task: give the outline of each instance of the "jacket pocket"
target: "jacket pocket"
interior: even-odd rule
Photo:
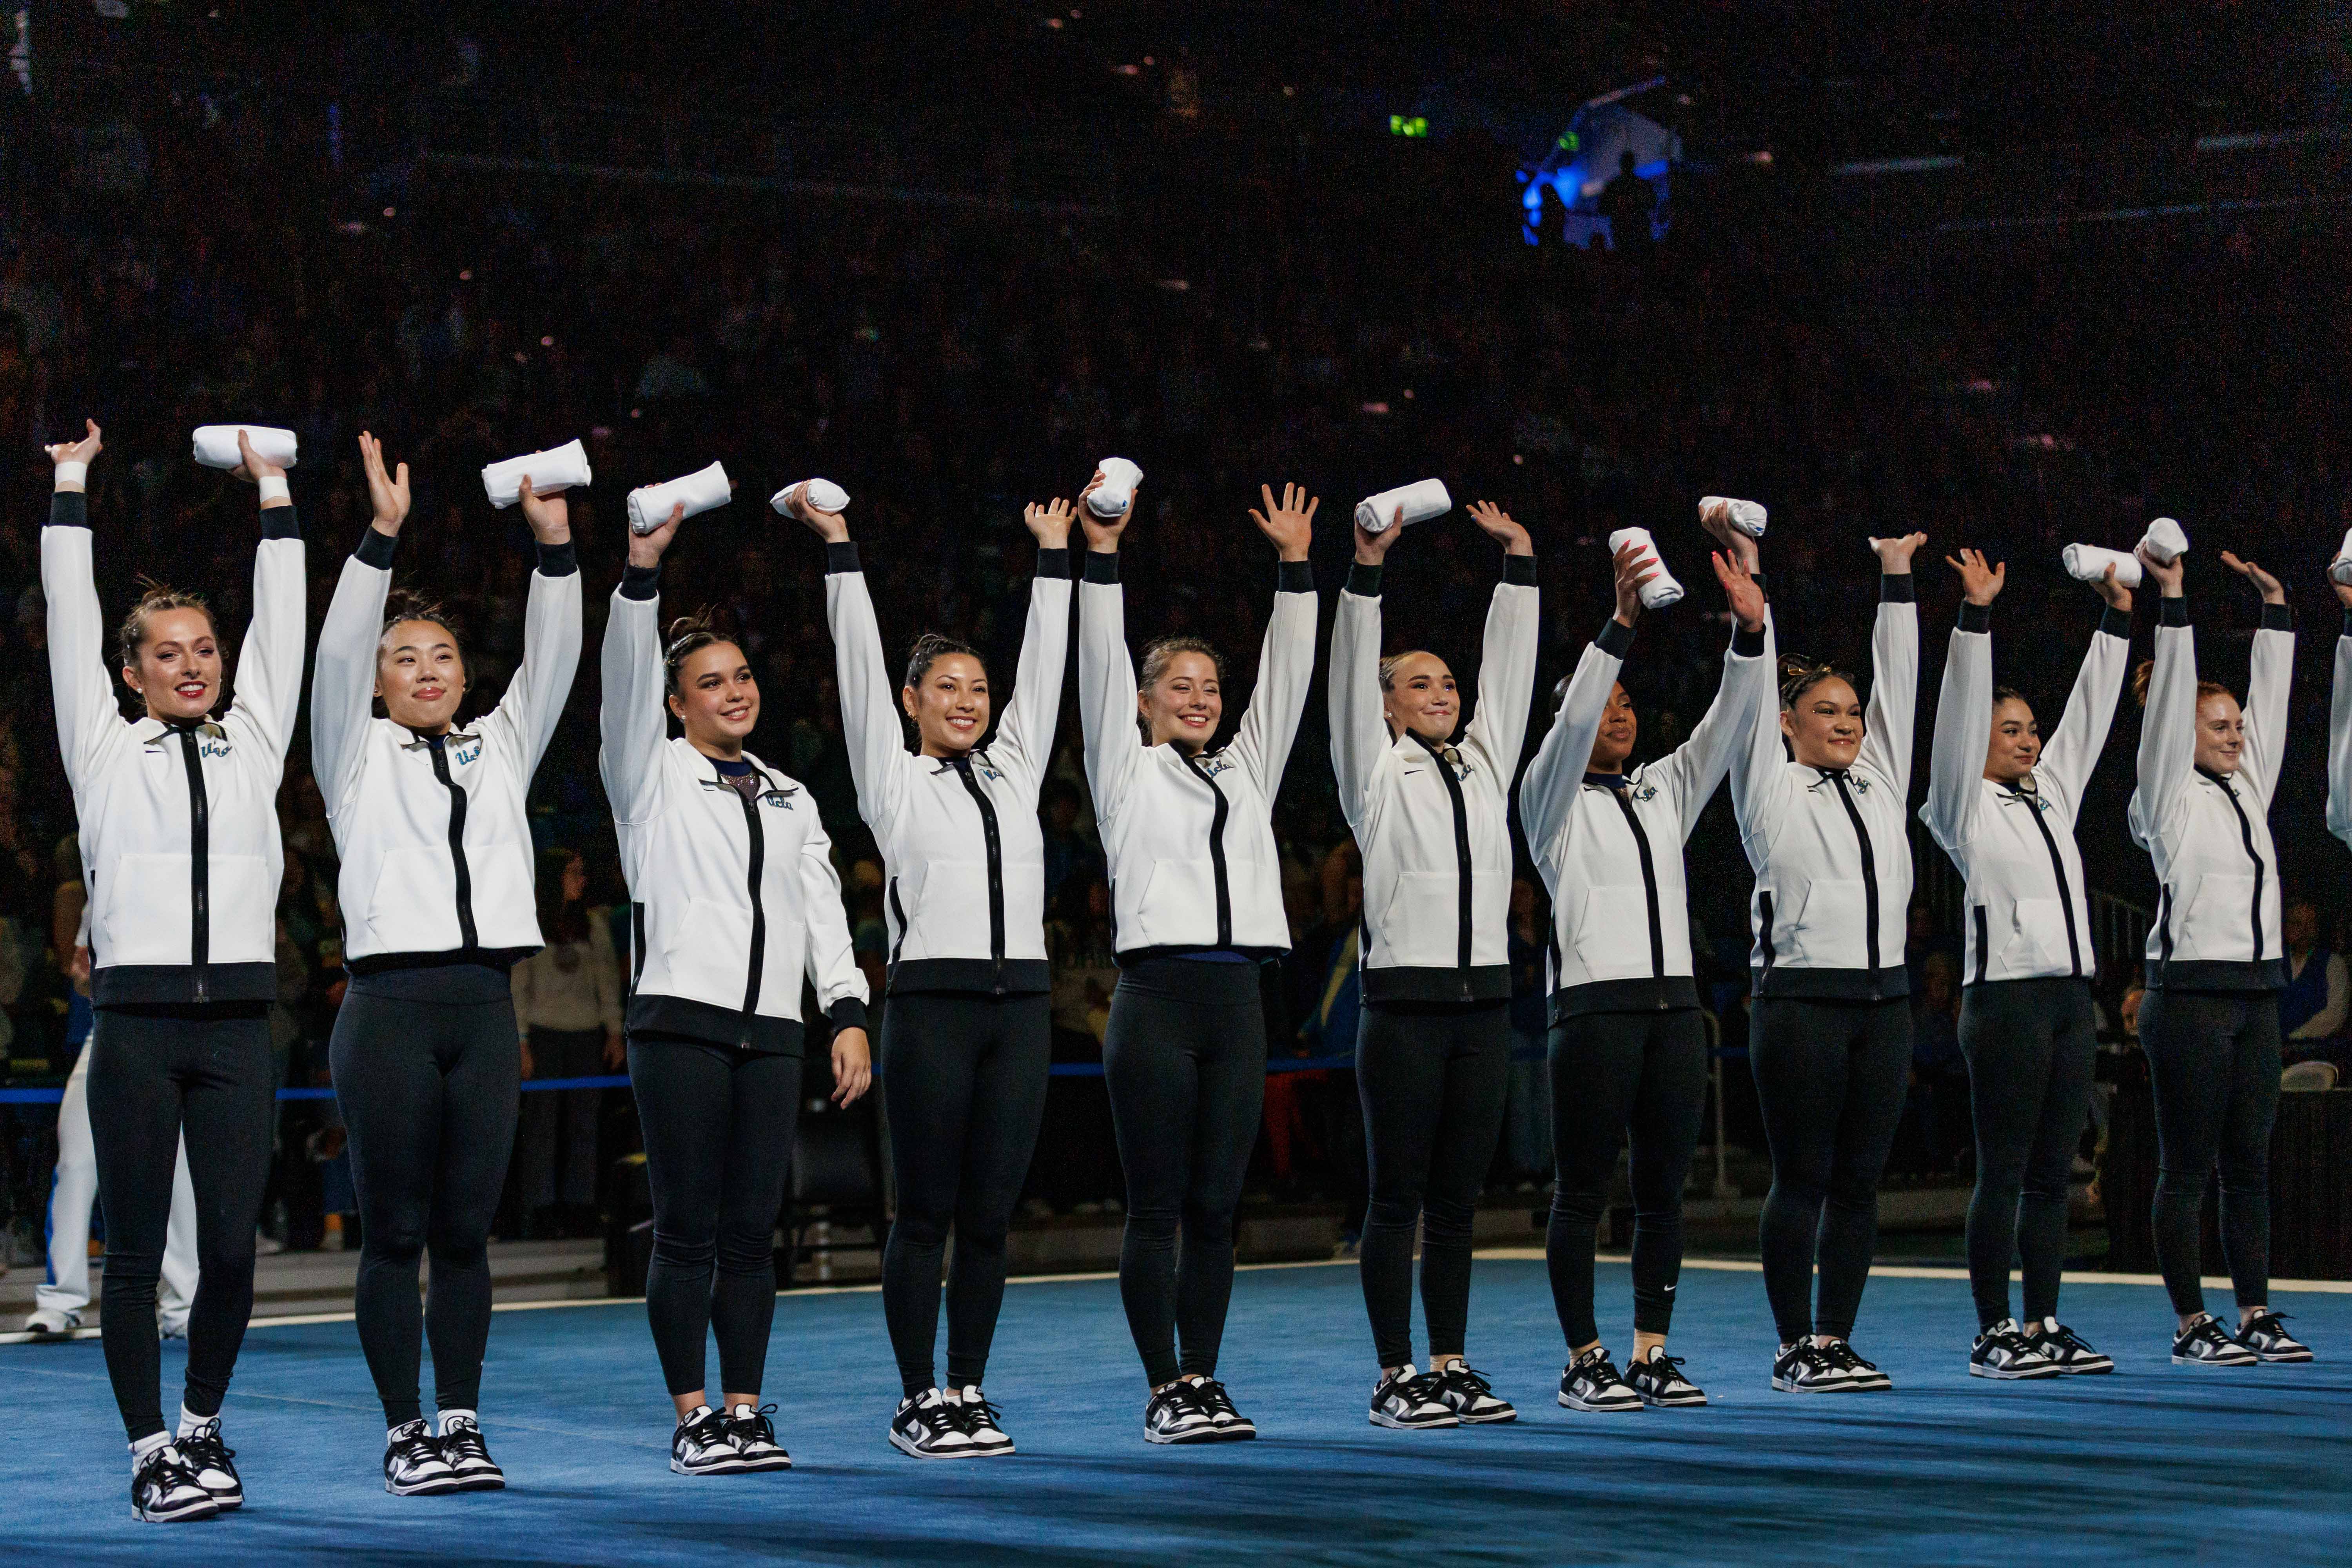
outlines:
[[[506,841],[467,847],[471,902],[479,945],[491,949],[536,946],[544,940],[537,925],[533,860],[527,846]]]
[[[96,934],[95,963],[110,967],[120,965],[185,964],[192,962],[191,858],[184,854],[124,854],[115,863],[114,884],[106,900],[107,925]]]
[[[1391,964],[1418,967],[1452,967],[1459,962],[1459,882],[1453,873],[1415,872],[1401,874],[1374,927],[1375,936]]]
[[[1580,903],[1572,945],[1576,960],[1592,979],[1623,978],[1651,973],[1653,965],[1649,936],[1647,895],[1643,887],[1633,885],[1604,885],[1588,888]]]
[[[659,933],[667,984],[660,988],[667,993],[724,1007],[740,1008],[747,984],[752,913],[748,906],[691,898]],[[797,976],[763,975],[763,985],[788,982],[797,987]]]
[[[1138,931],[1134,946],[1196,945],[1214,942],[1216,931],[1215,879],[1211,861],[1202,859],[1155,859],[1136,907]]]
[[[2063,908],[2056,899],[2028,899],[2016,901],[2011,910],[2011,931],[1999,956],[2002,966],[2012,973],[2022,973],[2068,970],[2070,963]]]
[[[2202,876],[2193,887],[2176,898],[2174,906],[2178,926],[2174,956],[2191,960],[2252,960],[2254,931],[2254,879],[2251,874],[2210,872]]]
[[[275,962],[275,931],[274,918],[278,885],[263,856],[213,854],[208,857],[207,876],[209,893],[209,960],[213,963],[242,963]]]
[[[1797,896],[1790,897],[1782,919],[1781,962],[1805,967],[1858,969],[1867,964],[1867,901],[1865,885],[1858,879],[1813,879]]]
[[[991,933],[987,868],[983,861],[932,859],[920,868],[920,879],[902,883],[901,895],[912,930],[902,956],[916,958],[988,956]]]
[[[427,952],[455,947],[461,939],[457,916],[454,865],[446,847],[413,846],[385,851],[365,911],[372,951],[383,952]]]

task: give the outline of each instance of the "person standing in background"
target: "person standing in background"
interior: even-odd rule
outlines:
[[[619,967],[607,922],[592,919],[586,901],[588,874],[584,858],[571,849],[552,847],[538,855],[537,883],[540,923],[547,946],[515,965],[510,977],[521,1047],[522,1079],[565,1079],[620,1072],[625,1062]],[[520,1103],[515,1161],[526,1236],[535,1239],[585,1237],[596,1233],[598,1089],[578,1089],[535,1092]]]
[[[2315,901],[2299,896],[2287,903],[2284,918],[2285,984],[2279,994],[2280,1023],[2287,1062],[2326,1059],[2341,1068],[2347,1065],[2342,1040],[2348,1010],[2352,1010],[2352,983],[2344,956],[2321,945],[2321,920]]]

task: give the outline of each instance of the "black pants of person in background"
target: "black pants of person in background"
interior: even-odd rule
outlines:
[[[898,1209],[882,1263],[885,1313],[905,1393],[911,1397],[933,1387],[942,1258],[951,1228],[955,1254],[946,1289],[950,1384],[960,1388],[982,1384],[1003,1293],[1008,1226],[1030,1166],[1044,1111],[1051,1055],[1051,997],[1045,994],[998,997],[964,994],[893,994],[885,1006],[881,1039],[881,1086],[890,1128]]]
[[[438,1409],[477,1409],[493,1294],[487,1247],[514,1140],[520,1076],[519,1037],[507,978],[501,971],[452,965],[356,977],[338,1016],[330,1047],[334,1088],[345,1121],[363,1237],[354,1303],[358,1331],[389,1427],[419,1418],[420,1353],[430,1340]],[[428,1298],[419,1312],[420,1258],[431,1258]]]
[[[2219,1166],[2221,1237],[2236,1300],[2242,1307],[2267,1303],[2270,1242],[2269,1146],[2280,1090],[2283,1048],[2274,992],[2226,994],[2151,989],[2142,1001],[2138,1025],[2151,1081],[2158,1142],[2158,1174],[2153,1204],[2153,1234],[2158,1262],[2174,1310],[2184,1315],[2202,1311],[2200,1221],[2208,1172]]]
[[[1908,999],[1874,1001],[1757,998],[1751,1005],[1750,1059],[1771,1156],[1773,1181],[1759,1219],[1760,1251],[1769,1300],[1783,1344],[1813,1333],[1842,1338],[1850,1335],[1874,1254],[1877,1188],[1902,1112],[1913,1048]],[[1819,1269],[1818,1305],[1814,1299],[1815,1265]]]
[[[1411,1314],[1415,1235],[1422,1240],[1421,1291],[1432,1359],[1464,1354],[1476,1205],[1501,1133],[1512,1041],[1507,999],[1478,1004],[1391,1002],[1365,1005],[1360,1016],[1357,1075],[1366,1133],[1370,1194],[1360,1241],[1360,1272],[1379,1363],[1384,1370],[1412,1363]]]
[[[1976,1181],[1967,1217],[1967,1261],[1980,1329],[2010,1317],[2009,1276],[2012,1257],[2021,1262],[2024,1322],[2055,1317],[2068,1237],[2067,1207],[2071,1167],[2086,1121],[2096,1058],[2095,1026],[2087,982],[2063,976],[1979,984],[1964,989],[1958,1027],[1959,1045],[1969,1065],[1977,1153]]]
[[[1231,1292],[1234,1263],[1234,1218],[1259,1124],[1266,1059],[1265,1019],[1256,964],[1170,958],[1147,961],[1123,972],[1112,999],[1104,1050],[1105,1073],[1129,1199],[1119,1268],[1122,1303],[1149,1381],[1155,1389],[1185,1375],[1214,1376]]]
[[[653,1247],[646,1284],[646,1311],[667,1390],[674,1396],[705,1392],[705,1340],[716,1333],[722,1394],[761,1393],[776,1290],[773,1238],[793,1151],[803,1067],[801,1056],[751,1051],[678,1037],[638,1034],[631,1037],[627,1058],[641,1123],[653,1208]]]
[[[1546,1237],[1547,1264],[1556,1311],[1571,1353],[1601,1341],[1594,1308],[1594,1262],[1599,1227],[1620,1152],[1630,1135],[1629,1177],[1635,1215],[1631,1262],[1637,1331],[1667,1334],[1684,1253],[1683,1193],[1704,1117],[1710,1068],[1704,1015],[1695,1006],[1661,1011],[1572,1015],[1551,1026],[1549,1042],[1552,1138],[1558,1175]]]
[[[592,1209],[597,1202],[598,1127],[602,1090],[591,1089],[532,1092],[521,1098],[514,1158],[519,1198],[525,1218],[559,1205],[576,1209]],[[529,1035],[535,1079],[545,1080],[599,1076],[604,1072],[603,1030],[566,1031],[533,1028]]]
[[[167,1430],[161,1404],[156,1296],[183,1131],[195,1203],[199,1280],[188,1321],[184,1405],[200,1417],[219,1413],[253,1307],[256,1227],[269,1167],[275,1088],[265,1003],[101,1010],[91,1038],[87,1093],[108,1248],[101,1289],[102,1352],[127,1435],[133,1441]]]

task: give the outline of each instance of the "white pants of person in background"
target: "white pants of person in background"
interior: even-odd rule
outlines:
[[[88,1251],[92,1207],[98,1194],[97,1168],[88,1109],[86,1081],[91,1054],[87,1043],[69,1076],[63,1093],[58,1126],[58,1152],[47,1217],[47,1276],[36,1291],[36,1311],[80,1314],[91,1300]],[[157,1299],[160,1326],[166,1338],[184,1334],[198,1281],[194,1203],[184,1139],[178,1155],[172,1209]]]

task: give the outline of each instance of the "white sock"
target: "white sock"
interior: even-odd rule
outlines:
[[[141,1463],[151,1454],[169,1445],[173,1440],[169,1433],[158,1432],[130,1442],[129,1447],[133,1474],[135,1475]]]
[[[964,1390],[961,1385],[948,1384],[941,1389],[942,1398],[949,1403],[960,1404],[963,1401]]]
[[[183,1404],[180,1413],[175,1440],[187,1438],[194,1435],[201,1426],[218,1417],[198,1415]]]
[[[461,1418],[479,1427],[476,1410],[468,1408],[451,1408],[439,1411],[436,1435],[445,1436],[449,1434],[455,1422]]]

